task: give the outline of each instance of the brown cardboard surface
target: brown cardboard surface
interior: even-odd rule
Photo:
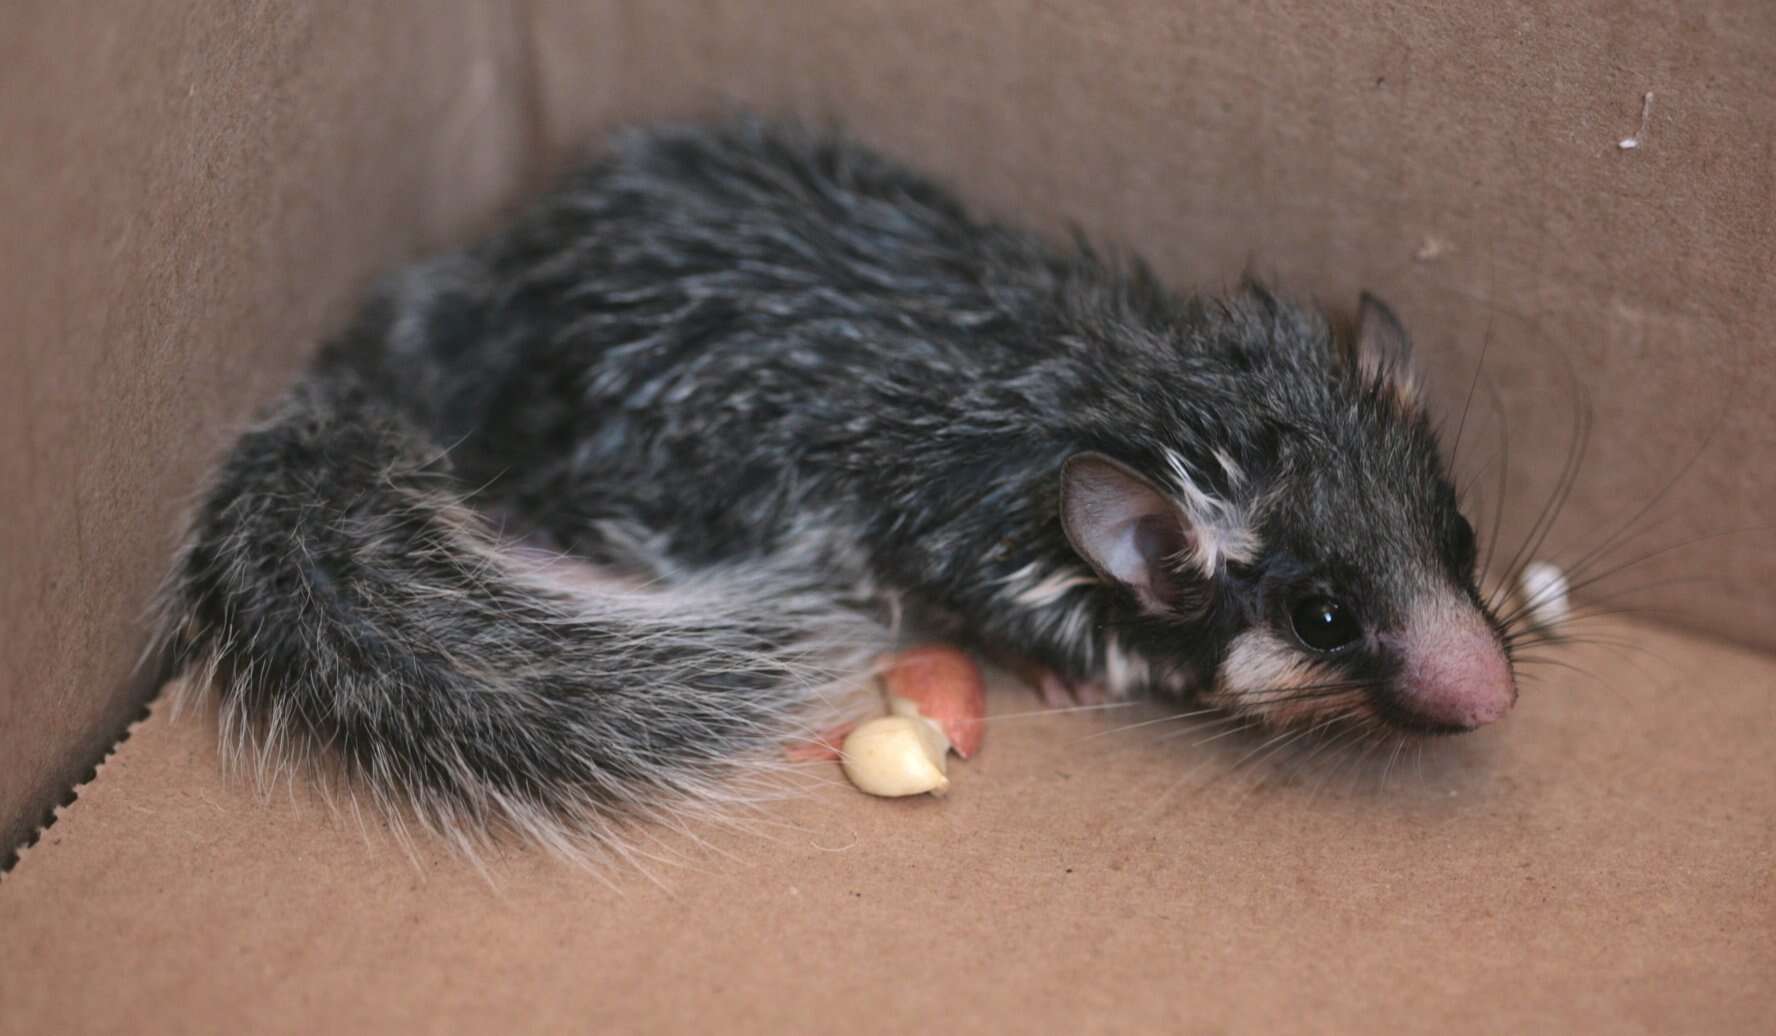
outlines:
[[[996,213],[1135,244],[1180,286],[1223,284],[1248,265],[1334,304],[1380,290],[1414,326],[1439,405],[1455,419],[1482,351],[1512,436],[1508,463],[1484,405],[1465,428],[1464,463],[1480,489],[1505,469],[1507,543],[1532,522],[1562,460],[1568,359],[1599,418],[1592,452],[1548,552],[1589,546],[1650,499],[1658,505],[1618,561],[1710,533],[1769,523],[1776,311],[1776,8],[1763,1],[1475,5],[1160,3],[587,2],[255,5],[13,3],[0,21],[0,486],[0,627],[0,851],[10,846],[106,744],[135,701],[123,681],[178,507],[208,457],[340,316],[375,270],[456,237],[614,125],[747,106],[839,118]],[[868,801],[837,785],[777,807],[746,831],[663,837],[687,861],[590,875],[520,851],[490,864],[492,883],[426,841],[411,860],[376,823],[330,813],[299,787],[261,799],[220,777],[210,730],[155,712],[0,886],[0,1031],[531,1029],[1317,1030],[1371,1028],[1767,1031],[1776,995],[1776,658],[1626,625],[1546,668],[1506,725],[1402,760],[1379,791],[1320,761],[1297,773],[1232,768],[1247,747],[1091,716],[1014,718],[1034,702],[1001,688],[990,743],[946,803]],[[1617,576],[1676,623],[1776,646],[1776,553],[1757,535],[1709,540]],[[1641,148],[1623,151],[1647,90],[1657,95]],[[1669,496],[1656,495],[1705,440],[1699,460]]]
[[[0,17],[0,385],[0,629],[0,861],[108,744],[150,688],[131,688],[125,679],[142,645],[141,615],[171,548],[176,516],[207,462],[255,406],[281,387],[313,339],[336,323],[372,274],[481,220],[523,174],[529,125],[519,114],[521,40],[500,3],[454,5],[452,18],[423,17],[417,8],[342,3],[250,5],[208,0],[182,3],[11,3]]]
[[[245,784],[220,780],[211,729],[157,709],[0,886],[0,1029],[7,1032],[374,1031],[1374,1031],[1767,1032],[1776,1001],[1776,659],[1638,628],[1612,625],[1597,636],[1635,648],[1580,647],[1567,658],[1589,675],[1546,668],[1502,727],[1399,758],[1384,783],[1318,760],[1290,769],[1235,765],[1253,744],[1196,743],[1216,731],[1167,723],[1116,730],[1152,716],[1031,715],[1033,695],[998,686],[985,752],[959,768],[950,800],[873,801],[835,784],[774,807],[745,834],[698,828],[725,856],[672,836],[650,850],[683,852],[685,862],[589,874],[522,852],[492,862],[489,882],[424,839],[410,861],[384,830],[282,787],[261,801]]]

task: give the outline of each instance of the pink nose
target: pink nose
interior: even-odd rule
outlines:
[[[1399,688],[1399,705],[1419,719],[1438,726],[1473,729],[1498,720],[1508,713],[1516,699],[1516,688],[1508,662],[1494,634],[1476,610],[1466,607],[1435,609],[1414,619],[1401,644],[1404,666]]]

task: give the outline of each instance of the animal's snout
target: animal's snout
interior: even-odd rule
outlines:
[[[1497,636],[1478,611],[1470,606],[1435,605],[1418,610],[1398,644],[1403,664],[1393,704],[1429,727],[1469,730],[1494,722],[1507,714],[1515,703],[1517,692],[1511,667]]]

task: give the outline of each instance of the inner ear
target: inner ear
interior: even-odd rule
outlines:
[[[1402,405],[1409,406],[1416,402],[1418,388],[1412,362],[1410,340],[1402,323],[1391,308],[1375,296],[1365,292],[1361,295],[1356,336],[1353,345],[1354,358],[1359,375],[1366,384],[1379,385],[1390,391]]]
[[[1102,578],[1128,586],[1148,610],[1161,610],[1178,598],[1182,587],[1175,568],[1176,559],[1194,546],[1185,521],[1176,504],[1149,482],[1119,462],[1100,454],[1086,453],[1069,458],[1062,471],[1061,516],[1066,535],[1075,550]]]
[[[1404,326],[1392,309],[1378,297],[1366,292],[1360,296],[1357,342],[1358,351],[1389,367],[1410,364],[1410,341]]]

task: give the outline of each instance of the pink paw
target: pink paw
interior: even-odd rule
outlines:
[[[1037,683],[1037,688],[1044,703],[1053,708],[1100,705],[1108,701],[1109,695],[1101,683],[1094,681],[1071,683],[1052,671],[1043,671]]]
[[[1009,654],[1000,654],[995,659],[1000,665],[1036,690],[1045,705],[1055,708],[1067,708],[1105,704],[1111,700],[1111,695],[1102,683],[1095,681],[1070,682],[1054,671],[1028,659]]]

